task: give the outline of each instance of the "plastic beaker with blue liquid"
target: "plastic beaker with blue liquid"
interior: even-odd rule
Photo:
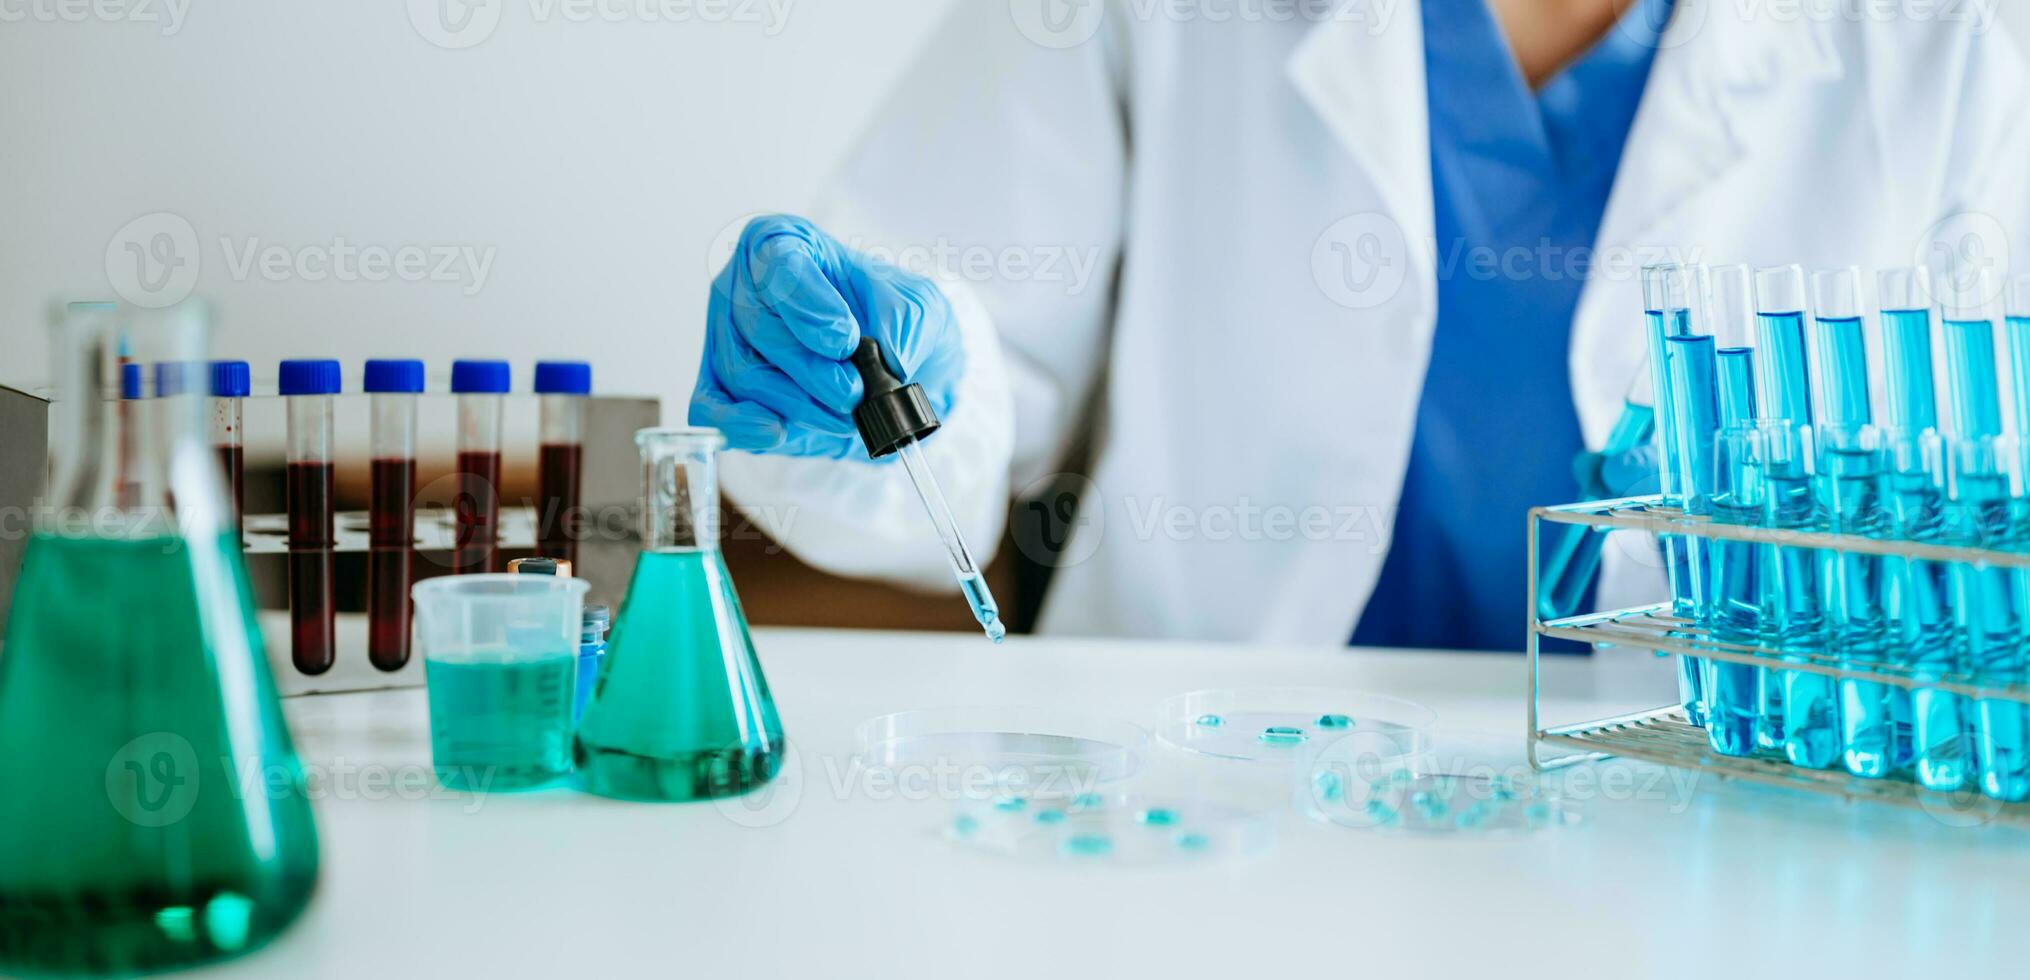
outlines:
[[[584,580],[554,576],[487,574],[439,577],[419,584],[413,590],[418,645],[425,662],[434,768],[439,782],[448,787],[480,792],[537,788],[571,774],[582,605],[589,586]]]

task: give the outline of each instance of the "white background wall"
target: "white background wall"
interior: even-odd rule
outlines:
[[[585,355],[597,363],[601,389],[662,395],[678,422],[694,375],[712,242],[728,224],[753,211],[802,209],[949,0],[797,0],[649,1],[647,9],[691,10],[690,22],[642,19],[642,0],[603,0],[588,20],[557,0],[477,0],[467,34],[437,36],[480,43],[454,51],[426,39],[441,0],[147,0],[189,5],[180,23],[49,19],[59,0],[0,0],[0,14],[29,16],[0,24],[0,380],[33,383],[47,375],[43,310],[53,294],[107,292],[107,247],[135,219],[165,211],[186,220],[196,237],[197,292],[217,301],[216,352],[252,360],[259,379],[287,355],[344,358],[351,387],[364,357],[391,354],[426,357],[440,376],[453,356],[495,354],[516,361],[518,389],[537,356]],[[467,247],[494,254],[486,280],[345,282],[233,270],[250,245],[329,251],[339,239],[355,247]],[[143,243],[174,218],[150,218],[137,231]],[[166,18],[167,7],[133,12]]]
[[[47,374],[42,309],[53,294],[106,292],[109,250],[187,220],[199,292],[218,301],[217,352],[251,359],[263,377],[282,356],[329,355],[346,360],[350,385],[363,358],[393,353],[428,358],[439,375],[455,355],[508,355],[522,371],[538,356],[582,355],[597,361],[602,389],[661,395],[677,421],[692,381],[713,241],[750,211],[802,209],[949,0],[595,0],[473,0],[467,33],[445,34],[438,7],[465,13],[466,0],[92,0],[108,10],[145,3],[123,19],[104,20],[79,0],[0,0],[0,124],[0,380],[32,383]],[[466,248],[493,257],[483,284],[469,273],[453,281],[308,281],[293,271],[234,273],[249,248],[328,252],[341,240],[357,248]],[[644,19],[642,8],[692,12],[687,22]],[[76,4],[87,16],[65,23],[61,5]],[[2013,21],[2025,17],[2019,0],[2001,0]],[[187,7],[171,24],[168,4]]]

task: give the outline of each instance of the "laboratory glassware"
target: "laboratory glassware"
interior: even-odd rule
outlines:
[[[610,608],[603,604],[586,604],[581,619],[577,671],[577,684],[573,715],[574,725],[581,719],[596,684],[600,666],[603,662],[611,619]]]
[[[1142,867],[1202,865],[1256,856],[1272,848],[1281,816],[1281,807],[1248,808],[1219,800],[1186,797],[1090,792],[1063,801],[1009,795],[991,799],[959,798],[945,833],[955,845],[1025,862]]]
[[[1757,270],[1754,277],[1757,315],[1757,363],[1761,385],[1758,401],[1765,419],[1767,502],[1767,522],[1773,527],[1790,530],[1818,530],[1825,524],[1811,484],[1814,415],[1808,369],[1805,279],[1801,267],[1791,265]],[[1829,638],[1822,588],[1823,555],[1811,548],[1773,544],[1769,626],[1777,645],[1806,656],[1827,649]],[[1839,761],[1836,689],[1830,678],[1809,671],[1784,670],[1763,687],[1780,691],[1780,708],[1765,697],[1765,712],[1780,712],[1784,753],[1794,765],[1823,769]]]
[[[537,788],[566,777],[571,771],[576,678],[583,599],[590,586],[581,579],[542,575],[479,574],[433,578],[414,587],[418,645],[425,667],[430,716],[433,768],[442,786],[478,792]]]
[[[279,391],[287,405],[286,491],[288,515],[288,569],[293,665],[305,675],[320,675],[332,669],[336,662],[333,398],[340,390],[341,368],[336,360],[291,360],[280,363]]]
[[[1001,643],[1007,634],[996,602],[961,534],[921,447],[921,442],[941,425],[920,384],[905,384],[890,369],[879,344],[871,337],[863,336],[851,360],[863,382],[864,397],[854,412],[854,421],[871,459],[893,454],[899,456],[946,550],[948,562],[976,620],[993,643]]]
[[[586,404],[592,388],[592,373],[589,363],[544,361],[536,364],[534,388],[540,400],[539,413],[538,497],[535,517],[538,529],[536,553],[540,556],[575,561],[581,517],[580,508],[581,473],[586,419]]]
[[[1656,430],[1659,449],[1659,480],[1661,499],[1665,506],[1682,507],[1685,501],[1679,482],[1681,469],[1680,442],[1677,433],[1680,411],[1672,398],[1667,368],[1667,340],[1692,332],[1689,292],[1685,268],[1674,263],[1644,267],[1642,271],[1646,335],[1650,361],[1651,385],[1657,400]],[[1681,535],[1663,534],[1658,536],[1672,595],[1674,616],[1690,620],[1694,615],[1695,590],[1690,564],[1691,541]],[[1679,657],[1680,700],[1690,723],[1705,725],[1704,665],[1699,659]]]
[[[458,397],[458,426],[455,515],[457,525],[453,553],[453,572],[460,574],[494,572],[498,539],[503,397],[510,390],[511,372],[507,362],[487,360],[458,360],[453,365],[452,390]]]
[[[366,362],[363,389],[369,394],[370,442],[368,589],[368,657],[374,667],[387,673],[399,670],[409,662],[411,630],[410,584],[412,579],[417,425],[417,397],[424,389],[424,366],[421,361],[376,359]]]
[[[1441,727],[1431,730],[1415,752],[1396,754],[1393,741],[1356,734],[1322,747],[1298,768],[1297,808],[1311,819],[1349,829],[1418,834],[1513,834],[1539,831],[1578,823],[1580,808],[1561,791],[1555,777],[1534,773],[1521,749],[1526,746],[1513,738]]]
[[[719,546],[719,504],[715,458],[725,439],[716,429],[644,429],[635,436],[643,457],[642,548],[612,632],[598,682],[580,725],[574,753],[583,788],[598,795],[644,801],[684,801],[741,795],[768,782],[780,769],[784,747],[782,728]]]
[[[2021,493],[2018,450],[2002,433],[1999,363],[1996,356],[1994,310],[1999,296],[1986,268],[1944,269],[1932,282],[1940,297],[1955,430],[1949,448],[1954,532],[1960,542],[1992,548],[2018,547],[2023,537],[2017,523]],[[2030,622],[2030,574],[2026,570],[1967,565],[1955,567],[1954,605],[1968,659],[1966,666],[1980,684],[1997,686],[2022,683],[2025,668],[2024,629]],[[1975,766],[1983,794],[2012,803],[2030,796],[2030,751],[2024,706],[2007,700],[1978,699],[1972,707]]]
[[[1815,479],[1820,507],[1832,532],[1886,538],[1892,528],[1887,501],[1887,457],[1871,411],[1869,375],[1859,269],[1817,271],[1810,279],[1813,303],[1810,335],[1818,369]],[[1886,642],[1886,577],[1891,565],[1880,555],[1825,551],[1823,573],[1828,593],[1829,636],[1847,668],[1888,667],[1893,652]],[[1837,685],[1843,762],[1850,773],[1866,778],[1880,778],[1907,766],[1912,759],[1911,708],[1906,688],[1844,678]],[[1899,668],[1906,656],[1898,649],[1893,654]]]
[[[204,426],[201,392],[159,399],[143,414],[112,398],[127,373],[118,361],[125,351],[196,364],[204,360],[204,314],[194,303],[155,311],[88,303],[63,310],[53,344],[56,386],[52,476],[31,534],[0,661],[0,917],[0,972],[129,974],[180,969],[251,952],[281,933],[307,905],[318,878],[318,845],[302,772],[280,709],[251,604],[239,546]],[[134,485],[133,499],[122,500],[123,479]]]
[[[1141,772],[1148,748],[1148,733],[1140,726],[1115,718],[1052,707],[1017,705],[981,705],[901,711],[868,719],[855,728],[856,764],[886,778],[936,771],[955,773],[947,794],[985,799],[1068,800],[1086,792],[1104,792]],[[1287,801],[1288,785],[1278,784],[1283,799]]]
[[[1759,526],[1767,502],[1755,425],[1758,413],[1754,342],[1756,324],[1751,279],[1747,266],[1718,266],[1709,271],[1709,316],[1715,339],[1720,428],[1715,443],[1711,512],[1715,521]],[[1767,552],[1754,544],[1716,539],[1707,543],[1706,626],[1717,638],[1729,643],[1760,643],[1766,602],[1762,591]],[[1708,739],[1715,751],[1738,756],[1781,746],[1781,729],[1766,722],[1777,713],[1763,711],[1767,672],[1755,666],[1710,659],[1707,663]]]
[[[1418,751],[1436,720],[1435,712],[1413,702],[1351,690],[1300,687],[1194,691],[1168,698],[1159,709],[1158,738],[1178,749],[1223,759],[1247,761],[1287,761],[1295,748],[1317,749],[1328,742],[1357,733],[1393,739],[1402,754]]]
[[[1889,469],[1887,501],[1894,535],[1909,542],[1942,543],[1947,540],[1946,455],[1939,425],[1933,349],[1933,293],[1928,273],[1922,266],[1881,270],[1877,278],[1884,403],[1884,442]],[[1935,680],[1964,672],[1964,647],[1957,640],[1951,601],[1951,570],[1947,563],[1891,555],[1885,559],[1885,611],[1892,629],[1890,642],[1904,651],[1915,678]],[[1971,769],[1972,751],[1965,699],[1957,693],[1919,687],[1910,691],[1915,776],[1927,789],[1951,792],[1965,787]]]
[[[210,436],[230,493],[232,521],[238,527],[244,519],[244,402],[251,393],[250,367],[246,361],[212,361],[209,373],[210,403]]]
[[[1575,462],[1581,499],[1598,500],[1634,496],[1652,492],[1657,483],[1654,471],[1641,475],[1616,472],[1617,464],[1635,450],[1652,443],[1656,436],[1656,406],[1647,366],[1631,386],[1615,424],[1599,452],[1583,453]],[[1579,613],[1600,567],[1606,534],[1575,525],[1555,541],[1545,543],[1540,557],[1538,617],[1553,620]]]

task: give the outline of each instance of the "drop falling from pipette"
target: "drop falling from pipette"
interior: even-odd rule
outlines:
[[[878,342],[864,335],[852,358],[866,392],[853,417],[871,459],[896,453],[900,458],[946,550],[948,562],[971,609],[986,635],[998,645],[1007,635],[997,605],[954,520],[949,507],[922,452],[921,441],[941,425],[920,384],[904,384],[887,366]]]

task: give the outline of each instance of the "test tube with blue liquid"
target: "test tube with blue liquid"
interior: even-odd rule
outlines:
[[[1767,489],[1766,521],[1773,528],[1804,531],[1821,530],[1826,522],[1812,486],[1813,413],[1807,356],[1805,279],[1801,268],[1794,265],[1757,270],[1755,277],[1758,361]],[[1771,636],[1777,646],[1800,661],[1823,652],[1830,645],[1821,579],[1824,557],[1817,549],[1777,544],[1771,576],[1766,582],[1771,602]],[[1784,754],[1792,764],[1807,768],[1828,768],[1839,760],[1836,692],[1831,677],[1805,670],[1783,670],[1778,676]],[[1765,710],[1775,707],[1765,697]]]
[[[1657,411],[1649,370],[1645,365],[1625,397],[1622,410],[1600,451],[1583,453],[1575,463],[1581,500],[1603,500],[1654,493],[1658,483],[1656,471],[1633,472],[1633,467],[1622,463],[1635,451],[1655,440]],[[1575,525],[1566,527],[1562,535],[1540,543],[1538,616],[1545,621],[1578,615],[1600,567],[1607,531]]]
[[[1992,306],[1992,281],[1984,270],[1949,270],[1933,278],[1941,300],[1953,427],[1948,453],[1950,483],[1949,524],[1954,542],[1974,547],[2003,548],[2015,543],[2012,451],[2004,444]],[[2021,673],[2022,573],[2012,569],[1962,563],[1954,566],[1952,598],[1967,668],[1979,683],[2009,683]],[[2000,799],[2021,798],[2022,718],[2015,703],[1979,700],[1970,707],[1974,762],[1982,793]]]
[[[992,642],[1001,643],[1007,634],[997,604],[964,540],[921,447],[921,441],[941,425],[921,386],[905,383],[891,370],[877,341],[865,335],[851,358],[866,391],[853,416],[871,459],[896,454],[902,462],[946,550],[948,562],[976,620]]]
[[[1884,269],[1877,278],[1881,349],[1884,372],[1882,413],[1888,487],[1885,499],[1891,534],[1903,541],[1944,544],[1948,538],[1944,442],[1939,431],[1933,352],[1932,288],[1925,268]],[[1884,559],[1884,603],[1889,645],[1901,651],[1915,680],[1937,680],[1964,672],[1963,647],[1957,641],[1951,599],[1952,577],[1950,564],[1890,555]],[[1928,789],[1950,792],[1965,788],[1971,757],[1964,700],[1959,694],[1918,686],[1909,692],[1916,779]]]
[[[1658,438],[1660,495],[1665,507],[1682,507],[1686,501],[1680,484],[1681,448],[1678,432],[1681,409],[1672,396],[1667,364],[1669,338],[1691,333],[1691,316],[1686,271],[1677,263],[1648,266],[1641,270],[1645,309],[1645,330],[1650,358],[1651,386],[1657,397],[1656,429]],[[1673,616],[1691,621],[1695,616],[1695,586],[1690,563],[1691,539],[1681,535],[1663,534],[1658,536],[1670,585]],[[1699,658],[1679,657],[1680,700],[1689,722],[1700,727],[1706,724],[1703,664]]]
[[[1815,483],[1819,506],[1832,532],[1878,538],[1887,537],[1893,529],[1886,501],[1886,455],[1872,415],[1859,269],[1848,268],[1814,273],[1811,280],[1813,315],[1810,333],[1819,369]],[[1887,634],[1884,557],[1865,553],[1825,551],[1822,573],[1828,588],[1830,633],[1844,668],[1864,670],[1883,668],[1891,652]],[[1849,773],[1866,778],[1883,778],[1911,762],[1910,702],[1904,687],[1844,678],[1838,682],[1841,758]]]
[[[1715,521],[1744,526],[1761,525],[1766,505],[1766,485],[1763,479],[1753,340],[1755,327],[1751,278],[1746,266],[1720,266],[1709,271],[1709,316],[1717,347],[1719,430],[1716,436],[1710,511]],[[1717,539],[1709,543],[1706,585],[1705,625],[1716,642],[1759,646],[1765,621],[1763,580],[1766,551],[1754,543]],[[1728,756],[1748,756],[1760,748],[1780,748],[1781,729],[1767,730],[1762,724],[1762,688],[1767,672],[1756,666],[1713,660],[1707,661],[1708,737],[1713,750]]]

